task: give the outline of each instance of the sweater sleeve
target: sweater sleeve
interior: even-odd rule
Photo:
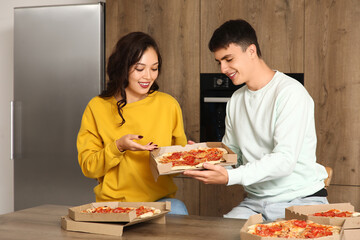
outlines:
[[[290,175],[294,169],[304,142],[306,132],[314,123],[313,119],[314,115],[314,104],[311,98],[305,90],[299,90],[299,88],[290,88],[283,92],[277,97],[275,107],[275,115],[276,119],[274,129],[275,129],[273,139],[274,147],[271,153],[263,155],[261,159],[252,162],[233,170],[228,170],[229,178],[228,185],[239,184],[246,186],[257,183],[276,179]]]
[[[104,146],[102,139],[98,131],[95,118],[92,110],[90,106],[88,105],[84,112],[80,128],[77,139],[78,161],[83,173],[87,177],[92,178],[96,178],[103,177],[108,170],[119,164],[123,158],[124,153],[119,151],[114,140],[109,145]]]

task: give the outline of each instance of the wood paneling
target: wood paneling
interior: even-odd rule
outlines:
[[[200,211],[199,207],[200,203],[200,193],[199,188],[200,182],[191,178],[186,177],[182,175],[180,175],[174,178],[174,183],[178,186],[178,190],[176,196],[176,198],[182,200],[185,204],[188,210],[190,216],[191,215],[200,215]]]
[[[335,185],[334,185],[332,185],[327,189],[329,194],[328,199],[329,203],[340,203],[349,202],[354,206],[356,211],[360,211],[360,187],[358,186]]]
[[[214,73],[220,71],[218,65],[214,60],[213,54],[208,49],[208,43],[212,35],[214,30],[227,20],[241,18],[247,21],[253,26],[257,33],[258,40],[263,58],[268,65],[272,68],[284,72],[303,72],[304,12],[304,0],[211,0],[209,1],[201,1],[201,64],[201,72],[209,72]]]
[[[198,142],[199,138],[199,98],[200,58],[199,40],[200,36],[199,27],[199,11],[200,4],[199,0],[134,0],[130,1],[120,0],[108,0],[106,4],[106,57],[108,58],[112,51],[118,39],[122,36],[133,31],[142,31],[147,33],[154,37],[158,44],[163,58],[163,65],[162,72],[158,80],[160,87],[160,91],[168,93],[175,97],[179,102],[182,108],[186,133],[188,138]]]
[[[244,199],[245,193],[243,187],[239,185],[228,186],[222,185],[208,185],[201,183],[200,186],[200,216],[222,216],[230,211],[234,207],[238,205]]]
[[[109,56],[114,45],[120,36],[132,31],[143,31],[149,33],[157,40],[164,60],[163,71],[159,79],[160,90],[173,95],[179,102],[183,111],[186,132],[189,139],[199,141],[199,72],[216,72],[220,70],[207,46],[213,31],[225,21],[231,19],[243,18],[252,24],[256,31],[264,60],[271,68],[286,72],[305,72],[305,86],[315,101],[315,111],[318,140],[317,160],[324,165],[332,167],[335,172],[329,189],[329,202],[352,202],[360,210],[360,171],[360,108],[358,104],[360,100],[360,56],[360,29],[357,25],[360,20],[360,2],[356,0],[200,0],[136,0],[132,1],[120,0],[107,0],[106,11],[106,56]],[[190,213],[211,216],[221,216],[229,211],[243,199],[243,188],[239,186],[204,185],[195,180],[179,176],[175,180],[179,188],[177,197],[185,202]]]
[[[173,179],[178,187],[178,191],[176,197],[184,202],[187,207],[188,211],[190,215],[211,216],[216,216],[221,217],[225,214],[229,212],[232,208],[236,206],[244,199],[245,193],[243,187],[239,185],[230,186],[220,185],[207,185],[200,182],[194,179],[187,177],[183,175],[179,175]]]
[[[316,107],[316,121],[318,141],[317,155],[320,162],[335,169],[332,183],[344,185],[360,185],[360,105],[360,60],[359,56],[360,50],[360,29],[358,25],[360,21],[360,2],[355,0],[346,0],[340,1],[324,0],[318,1],[306,0],[305,23],[306,27],[305,36],[305,84],[314,99]]]

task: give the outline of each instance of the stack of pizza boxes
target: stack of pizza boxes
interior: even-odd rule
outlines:
[[[354,206],[349,203],[337,203],[335,204],[309,205],[305,206],[294,206],[290,207],[285,210],[285,218],[288,219],[295,219],[293,218],[304,220],[310,220],[317,223],[335,226],[342,226],[341,239],[344,240],[351,240],[360,239],[360,216],[354,217],[328,217],[312,216],[312,214],[321,212],[325,212],[330,210],[335,209],[343,211],[348,211],[355,212]]]
[[[328,236],[315,239],[328,240],[351,240],[360,239],[360,216],[358,217],[343,218],[337,217],[336,218],[311,216],[312,214],[320,212],[325,212],[332,209],[336,209],[344,211],[354,211],[354,207],[348,203],[341,203],[337,204],[310,205],[302,206],[292,206],[285,209],[285,220],[297,219],[300,220],[309,220],[319,224],[337,226],[341,228],[341,231],[339,235]],[[282,239],[284,238],[264,237],[255,235],[248,233],[249,226],[256,224],[263,223],[263,219],[261,214],[257,214],[250,217],[249,218],[241,229],[240,234],[241,240],[271,240]],[[299,239],[297,238],[285,238],[288,239]],[[283,218],[278,220],[284,220]]]
[[[118,236],[122,236],[124,227],[144,222],[148,222],[162,224],[166,223],[165,215],[170,212],[171,206],[171,202],[96,202],[87,204],[70,208],[69,208],[67,216],[61,216],[61,227],[65,230],[70,231],[90,233]],[[152,207],[161,211],[161,212],[149,217],[141,218],[137,217],[135,209],[128,213],[94,213],[88,212],[85,210],[101,207],[105,206],[114,209],[118,207],[128,208],[127,207],[137,208],[141,206]]]
[[[185,169],[172,170],[172,163],[161,164],[156,161],[157,158],[165,153],[169,153],[185,151],[202,148],[223,148],[228,152],[223,155],[222,161],[217,165],[225,166],[229,166],[236,165],[237,161],[237,155],[224,144],[220,142],[200,142],[202,143],[189,144],[184,146],[177,145],[171,146],[161,147],[155,150],[150,153],[150,168],[152,172],[153,176],[155,180],[161,175],[167,175],[171,174],[182,173]],[[202,167],[198,167],[194,170],[199,170],[203,169]]]

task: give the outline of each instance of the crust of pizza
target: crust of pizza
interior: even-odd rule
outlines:
[[[174,166],[170,169],[173,171],[174,170],[181,170],[194,169],[198,168],[197,165],[195,166]]]
[[[351,215],[354,217],[360,217],[360,212],[355,212]]]
[[[153,216],[162,212],[161,211],[160,209],[156,209],[152,207],[150,208],[154,211],[147,212],[138,216],[138,217],[142,219]]]
[[[179,170],[194,169],[202,168],[203,167],[203,163],[200,163],[194,166],[183,166],[185,165],[179,166],[174,166],[170,169],[173,170]],[[207,161],[207,163],[216,164],[223,162],[221,161],[223,160],[219,160],[217,161]]]

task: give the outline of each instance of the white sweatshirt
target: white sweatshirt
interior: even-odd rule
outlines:
[[[228,170],[229,180],[227,185],[243,184],[249,198],[264,199],[273,202],[288,201],[300,197],[311,195],[324,187],[324,179],[328,176],[323,166],[316,163],[316,147],[317,143],[314,116],[314,102],[304,87],[297,81],[280,72],[276,72],[272,80],[260,90],[252,91],[246,86],[236,90],[227,104],[226,129],[223,141],[233,151],[238,154],[238,168]]]

